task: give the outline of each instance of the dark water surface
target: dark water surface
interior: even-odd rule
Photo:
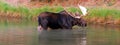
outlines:
[[[112,27],[104,26],[90,25],[87,27],[83,29],[84,28],[80,28],[75,30],[50,30],[46,31],[46,30],[38,32],[37,27],[37,22],[33,21],[19,21],[21,22],[17,21],[19,22],[15,21],[16,22],[12,21],[7,21],[7,20],[5,21],[0,21],[0,45],[120,45],[120,28],[118,27]]]

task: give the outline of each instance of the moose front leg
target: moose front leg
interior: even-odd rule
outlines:
[[[41,28],[43,30],[47,30],[48,26],[47,27],[48,22],[47,19],[39,17],[38,20],[39,26],[39,30]]]

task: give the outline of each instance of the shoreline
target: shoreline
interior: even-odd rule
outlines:
[[[116,26],[120,26],[120,19],[112,19],[105,17],[107,18],[103,17],[96,17],[88,18],[87,16],[85,17],[81,17],[85,20],[87,20],[85,21],[89,24],[87,25],[91,24],[95,25],[93,24],[98,25],[107,25]],[[17,19],[18,21],[21,20],[26,20],[37,21],[37,16],[32,17],[31,19],[22,17],[23,16],[16,16],[18,17],[12,16],[9,17],[8,15],[0,15],[1,18],[2,16],[1,20],[4,19]]]

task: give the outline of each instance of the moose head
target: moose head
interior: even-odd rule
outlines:
[[[83,17],[87,15],[87,9],[84,7],[78,4],[79,9],[81,10],[82,14],[79,14],[79,12],[74,13],[68,12],[67,12],[64,7],[64,10],[60,12],[60,14],[64,14],[69,15],[74,18],[73,23],[72,21],[73,25],[83,26],[82,27],[88,26],[87,25],[86,21],[81,17]]]

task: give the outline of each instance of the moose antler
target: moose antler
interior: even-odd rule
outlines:
[[[78,4],[78,6],[80,9],[83,15],[81,16],[86,16],[87,12],[87,8],[84,7]]]
[[[68,12],[66,11],[66,13],[75,18],[81,18],[81,15],[80,17],[79,12],[75,13]],[[64,10],[66,10],[66,9],[65,7]]]
[[[67,12],[66,13],[73,17],[75,17],[75,14],[71,13],[72,12],[69,13],[66,9],[66,8],[63,9]]]

